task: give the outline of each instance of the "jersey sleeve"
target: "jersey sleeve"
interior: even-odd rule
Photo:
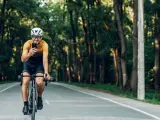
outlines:
[[[48,44],[46,43],[44,43],[43,48],[43,54],[44,56],[48,56]]]
[[[26,55],[24,54],[28,53],[30,46],[30,45],[29,41],[28,41],[24,44],[23,49],[22,55]]]

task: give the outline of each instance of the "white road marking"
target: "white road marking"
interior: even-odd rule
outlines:
[[[19,84],[20,83],[15,83],[17,84],[14,84],[4,89],[0,90],[0,92],[3,92]]]
[[[50,104],[48,100],[46,98],[45,100],[48,105]]]
[[[106,100],[119,105],[124,107],[129,108],[133,110],[144,114],[156,119],[156,120],[160,120],[160,117],[156,116],[144,111],[134,107],[132,107],[128,105],[126,105],[122,103],[117,102],[113,100],[103,97],[99,96],[89,93],[79,90],[75,89],[76,88],[71,88],[71,86],[69,86],[62,84],[64,85],[55,83],[54,84],[60,85],[73,90],[76,91],[89,95],[96,97],[101,99]]]
[[[122,117],[107,117],[103,116],[99,117],[95,116],[82,116],[84,117],[80,116],[68,116],[64,117],[58,116],[60,117],[56,116],[58,117],[52,116],[46,116],[48,117],[44,116],[36,116],[36,120],[46,120],[44,119],[51,120],[118,120],[116,119],[125,120],[136,120],[134,119],[136,118],[130,118],[124,117],[126,118]],[[2,116],[1,114],[0,119],[1,120],[29,120],[31,119],[30,116],[27,115],[27,116],[22,115],[24,116]],[[148,120],[150,119],[145,119],[139,118],[141,119],[136,119],[137,120]]]

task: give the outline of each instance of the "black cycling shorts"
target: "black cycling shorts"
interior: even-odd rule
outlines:
[[[43,73],[44,75],[44,70],[43,63],[37,64],[31,64],[27,62],[24,62],[23,65],[23,72],[28,72],[30,75],[39,73]]]

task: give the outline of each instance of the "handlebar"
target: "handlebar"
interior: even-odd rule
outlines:
[[[25,75],[21,74],[21,77],[29,77],[33,78],[38,77],[45,77],[41,75],[42,76],[38,76],[35,74],[29,75]],[[47,76],[47,74],[44,75]]]
[[[28,77],[32,78],[41,77],[45,77],[41,75],[40,77],[38,74],[38,76],[34,74],[32,75],[26,75],[20,74],[22,75],[18,75],[18,79],[21,80],[22,80],[22,77]],[[47,86],[48,82],[51,82],[49,81],[53,79],[52,78],[49,80],[44,79],[45,82],[45,86]],[[47,74],[44,75],[47,76]]]

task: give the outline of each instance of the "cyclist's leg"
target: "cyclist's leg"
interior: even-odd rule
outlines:
[[[28,101],[28,100],[29,88],[28,90],[30,78],[28,77],[24,77],[23,76],[22,89],[22,95],[23,101]],[[23,74],[24,76],[27,75],[31,75],[27,72],[23,72]]]
[[[43,93],[44,87],[44,78],[42,77],[37,77],[36,80],[38,91],[38,96],[40,96],[41,97]],[[36,75],[39,76],[43,76],[44,75],[44,71],[43,64],[42,63],[38,65],[36,69]]]
[[[22,89],[21,89],[23,101],[24,101],[23,113],[26,114],[28,113],[28,100],[29,88],[28,90],[30,78],[28,77],[23,77],[22,84]],[[28,63],[24,63],[23,68],[23,75],[30,75],[29,68],[27,64]]]
[[[41,97],[43,93],[44,87],[44,78],[42,77],[37,77],[36,80],[37,87],[38,91],[37,89],[38,95],[40,97]],[[39,76],[43,76],[45,74],[41,73],[38,73],[35,75]]]
[[[43,108],[42,97],[43,92],[44,88],[44,78],[42,77],[37,77],[36,80],[37,87],[38,91],[37,89],[38,93],[38,104],[37,108],[40,109],[41,109]],[[44,75],[44,71],[43,66],[41,63],[38,67],[37,65],[36,74],[38,76],[43,76]]]

